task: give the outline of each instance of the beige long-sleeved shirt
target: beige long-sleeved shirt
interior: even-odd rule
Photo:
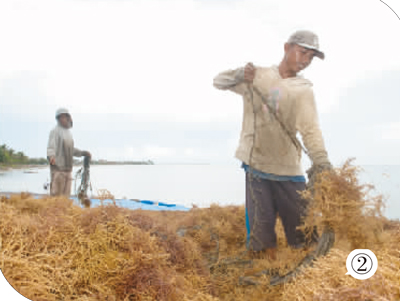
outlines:
[[[55,157],[55,165],[50,166],[52,170],[65,171],[72,171],[73,165],[73,157],[80,157],[84,154],[82,151],[74,147],[74,141],[71,133],[69,129],[64,128],[58,124],[50,133],[48,142],[47,153],[48,158]]]
[[[282,128],[274,115],[275,113],[293,138],[299,132],[302,137],[303,142],[314,164],[329,164],[328,158],[319,124],[316,106],[311,82],[300,76],[284,79],[280,76],[277,66],[267,68],[257,67],[253,85],[261,92],[268,102],[268,107],[263,103],[261,98],[256,93],[252,93],[252,87],[244,83],[244,68],[222,72],[214,78],[214,86],[219,89],[233,91],[243,97],[243,120],[239,146],[236,152],[236,157],[253,168],[266,173],[288,176],[303,175],[301,164],[301,148],[297,147]],[[270,112],[271,107],[275,112]]]

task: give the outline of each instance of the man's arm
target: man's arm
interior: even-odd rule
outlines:
[[[325,146],[321,130],[319,124],[318,116],[313,92],[312,89],[308,89],[297,101],[297,115],[296,126],[302,137],[303,142],[305,146],[309,153],[311,159],[314,165],[323,167],[330,168],[331,166]]]
[[[82,151],[76,148],[74,148],[73,152],[73,156],[77,157],[81,157],[83,156],[87,157],[91,157],[91,153],[88,151]]]
[[[56,148],[56,137],[55,132],[53,129],[50,133],[48,141],[47,152],[47,157],[51,165],[53,165],[55,164]]]
[[[216,76],[213,83],[215,88],[223,90],[230,90],[241,95],[243,95],[247,88],[246,85],[248,83],[252,83],[255,76],[256,69],[252,63],[249,63],[244,67],[233,70],[229,70],[221,73]]]
[[[76,157],[82,157],[83,155],[83,151],[79,150],[81,149],[75,148],[73,150],[73,156]]]

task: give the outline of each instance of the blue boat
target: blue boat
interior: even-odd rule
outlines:
[[[116,200],[107,199],[102,201],[99,199],[91,198],[91,207],[97,207],[103,204],[103,205],[114,204],[114,201],[117,206],[134,210],[139,209],[145,210],[160,211],[188,211],[191,209],[181,205],[161,202],[146,200],[121,199],[114,199]],[[75,204],[82,206],[79,201],[77,197],[71,197]]]
[[[102,205],[106,205],[115,204],[120,207],[135,210],[139,209],[143,210],[160,211],[188,211],[191,209],[182,205],[165,202],[161,202],[148,200],[126,199],[114,199],[116,200],[108,199],[102,200],[94,198],[91,198],[91,207],[97,207]],[[37,199],[45,197],[49,197],[49,195],[30,193],[33,197]],[[70,198],[74,201],[74,204],[83,207],[79,200],[75,195]],[[13,195],[18,195],[18,193],[8,193],[0,192],[0,196],[9,197]]]

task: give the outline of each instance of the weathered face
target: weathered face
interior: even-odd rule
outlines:
[[[315,54],[315,51],[310,49],[305,48],[296,44],[285,44],[285,57],[286,63],[289,69],[294,72],[297,73],[303,70],[309,66],[312,61]]]
[[[58,121],[61,126],[65,128],[69,128],[71,123],[71,117],[67,114],[62,114],[58,117]]]

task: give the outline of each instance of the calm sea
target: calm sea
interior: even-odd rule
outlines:
[[[124,198],[159,201],[184,205],[190,207],[194,204],[201,207],[206,207],[213,203],[222,205],[235,204],[244,204],[245,189],[244,172],[239,166],[233,165],[137,165],[133,166],[91,166],[91,179],[94,195],[100,189],[108,189],[116,198]],[[370,183],[375,185],[377,193],[384,195],[387,203],[386,216],[390,218],[400,218],[400,166],[364,166],[364,171],[360,176],[360,180],[364,183]],[[27,191],[37,193],[47,193],[43,186],[50,178],[48,167],[31,170],[35,173],[26,173],[27,170],[14,170],[0,173],[0,191],[15,192]]]

